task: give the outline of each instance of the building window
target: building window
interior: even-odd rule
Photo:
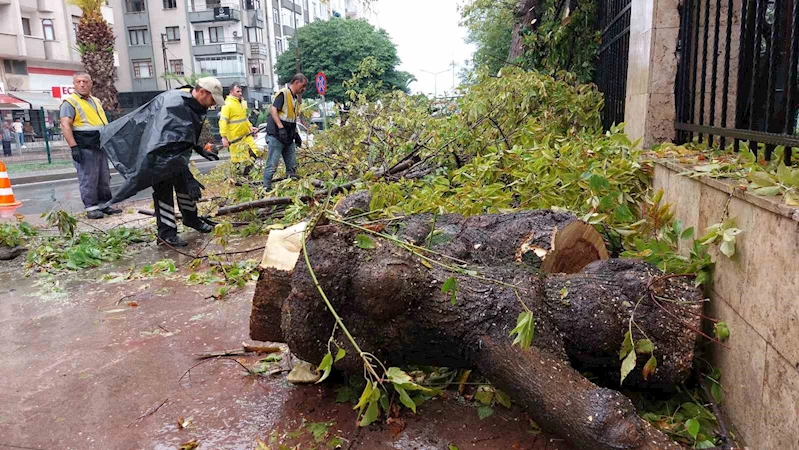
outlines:
[[[152,59],[144,59],[142,60],[133,60],[132,62],[133,64],[134,78],[139,79],[153,78],[153,74]]]
[[[27,65],[26,61],[22,60],[11,60],[7,59],[3,61],[4,65],[5,72],[9,74],[28,75]]]
[[[77,42],[77,34],[80,20],[80,16],[72,16],[72,37],[75,42]]]
[[[176,7],[176,0],[163,0],[163,8],[166,9],[175,9]]]
[[[224,41],[224,32],[223,27],[208,27],[209,35],[209,43],[219,43]]]
[[[54,31],[53,21],[50,19],[42,19],[43,32],[45,40],[51,40],[49,41],[55,40]]]
[[[126,12],[131,13],[135,13],[142,12],[146,11],[146,0],[125,0],[125,4]]]
[[[282,54],[283,52],[283,44],[282,39],[278,38],[276,41],[276,51],[278,55]]]
[[[254,27],[246,27],[248,42],[260,43],[263,42],[263,38],[262,29]]]
[[[265,64],[256,60],[251,60],[249,66],[251,75],[260,75],[265,74]]]
[[[196,58],[196,66],[200,73],[206,73],[215,76],[244,76],[245,74],[243,59],[241,56],[223,56],[221,57],[204,57]]]
[[[182,59],[174,59],[169,61],[170,69],[171,72],[177,75],[184,75],[184,72],[183,63]]]
[[[129,46],[142,46],[148,44],[148,32],[147,28],[141,28],[137,29],[129,29]]]
[[[274,23],[279,25],[280,23],[280,16],[279,12],[277,8],[273,8],[273,17]]]
[[[282,24],[289,27],[294,28],[294,24],[295,22],[292,11],[286,8],[282,8],[281,10],[282,16]]]
[[[31,36],[32,34],[31,30],[30,19],[26,18],[22,18],[21,21],[22,19],[23,34],[26,36]]]
[[[195,38],[195,45],[204,45],[204,35],[203,31],[199,30],[195,30],[194,34]]]
[[[166,27],[166,37],[167,41],[180,41],[180,32],[179,27]]]
[[[247,10],[257,10],[261,9],[260,0],[245,0],[245,6]]]

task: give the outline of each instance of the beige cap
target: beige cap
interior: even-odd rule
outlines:
[[[197,80],[196,85],[210,92],[218,106],[223,106],[225,102],[223,94],[223,90],[221,82],[215,77],[205,77]]]

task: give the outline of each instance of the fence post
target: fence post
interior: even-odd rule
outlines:
[[[40,107],[41,117],[41,129],[42,127],[47,156],[48,164],[52,164],[48,132],[46,124],[45,115],[45,111],[43,107]]]

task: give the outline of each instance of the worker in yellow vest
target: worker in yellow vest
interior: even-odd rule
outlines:
[[[267,120],[267,137],[268,153],[266,166],[264,174],[264,186],[266,190],[270,190],[273,177],[282,158],[286,166],[287,177],[296,178],[297,163],[296,156],[296,147],[302,146],[302,140],[297,131],[297,121],[301,112],[302,96],[307,87],[308,79],[301,73],[297,73],[291,79],[288,85],[275,94],[270,110],[270,114]]]
[[[254,162],[253,158],[261,156],[261,152],[256,145],[253,136],[259,130],[248,120],[246,107],[242,100],[242,89],[239,83],[232,83],[224,105],[221,109],[219,117],[219,128],[223,146],[230,148],[231,158],[232,163],[244,166],[243,170],[246,176]]]
[[[75,93],[65,98],[60,109],[60,121],[62,133],[71,150],[72,156],[78,175],[80,193],[88,218],[99,219],[107,215],[118,214],[123,211],[105,205],[112,197],[110,185],[110,174],[107,157],[100,144],[100,132],[109,123],[99,99],[91,95],[92,81],[91,76],[84,72],[78,72],[73,77]]]

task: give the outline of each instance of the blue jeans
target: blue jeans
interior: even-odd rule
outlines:
[[[271,188],[272,179],[282,158],[286,166],[286,172],[288,177],[295,178],[297,177],[296,173],[297,165],[294,143],[286,144],[282,143],[274,136],[268,134],[267,139],[268,153],[266,167],[264,173],[264,186],[268,192]]]
[[[24,146],[24,134],[22,133],[17,133],[18,143],[19,141],[19,147]]]

